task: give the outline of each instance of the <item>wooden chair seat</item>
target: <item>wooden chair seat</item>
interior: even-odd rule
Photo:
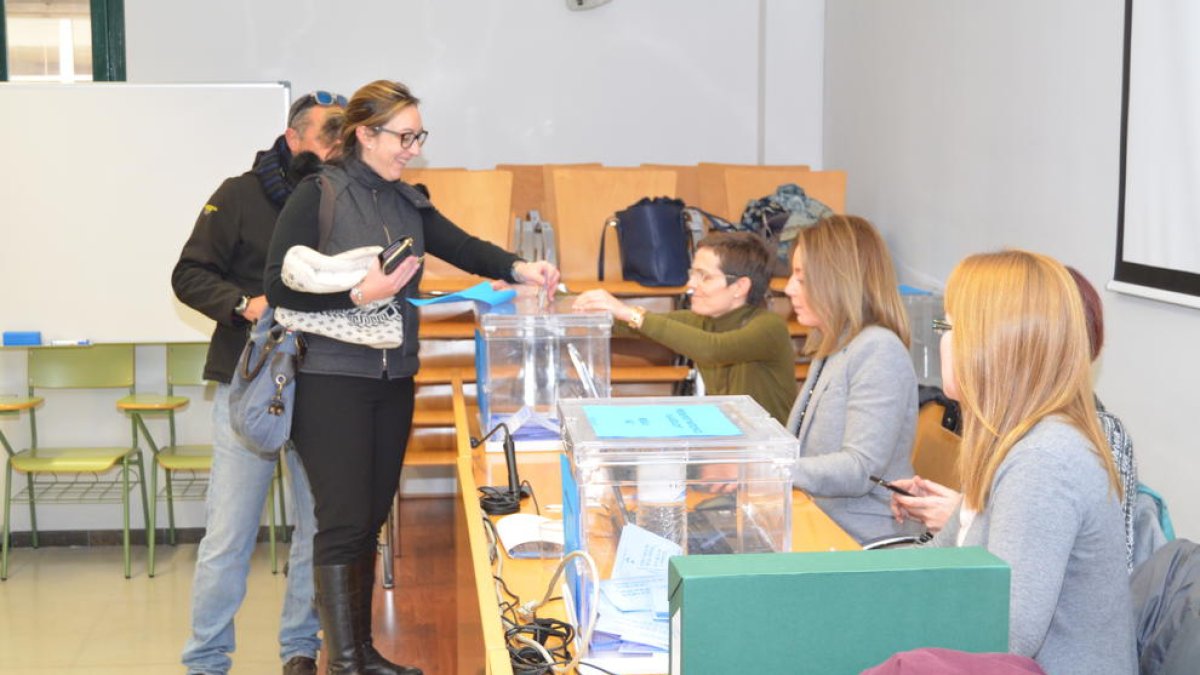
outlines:
[[[207,471],[211,469],[212,461],[212,446],[204,444],[185,444],[181,445],[168,446],[161,449],[156,457],[160,466],[169,471]]]
[[[159,411],[177,410],[185,406],[189,401],[188,397],[167,395],[145,394],[136,394],[119,399],[116,403],[118,409],[122,411],[144,411],[148,412]]]
[[[29,409],[41,404],[44,399],[39,396],[6,396],[0,398],[0,413],[11,413]]]
[[[15,453],[11,459],[11,466],[14,470],[26,473],[98,473],[110,470],[120,463],[124,457],[136,453],[139,449],[132,447],[75,447],[63,446],[51,448],[31,448]]]

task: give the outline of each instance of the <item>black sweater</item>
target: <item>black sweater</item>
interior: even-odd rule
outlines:
[[[229,384],[237,360],[248,335],[249,323],[233,312],[243,295],[252,297],[263,294],[263,269],[278,210],[262,190],[259,180],[252,172],[247,173],[225,180],[205,205],[173,271],[171,279],[173,290],[180,301],[217,322],[210,344],[204,378]]]
[[[320,252],[330,255],[361,246],[383,245],[401,236],[413,236],[415,254],[429,253],[469,272],[491,278],[508,278],[516,256],[463,230],[438,212],[424,195],[406,183],[386,181],[356,157],[325,168],[324,175],[334,185],[335,203],[332,236]],[[349,293],[310,294],[287,288],[281,277],[283,259],[291,246],[301,245],[318,249],[321,188],[313,176],[299,184],[280,214],[270,247],[265,272],[265,287],[270,305],[303,311],[347,309],[353,306]],[[379,350],[312,335],[307,336],[308,351],[301,372],[373,377],[411,377],[417,370],[419,312],[405,300],[416,295],[421,276],[420,270],[395,299],[404,317],[404,345],[394,350]]]

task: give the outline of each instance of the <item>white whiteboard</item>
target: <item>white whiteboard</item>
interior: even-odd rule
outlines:
[[[0,148],[4,158],[0,181],[0,330],[41,331],[43,340],[88,339],[94,342],[207,341],[213,322],[175,300],[169,281],[172,269],[204,203],[224,178],[248,171],[258,150],[269,147],[284,128],[290,96],[287,84],[38,84],[0,83]]]

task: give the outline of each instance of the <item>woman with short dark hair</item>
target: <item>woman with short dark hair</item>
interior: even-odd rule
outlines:
[[[691,297],[691,308],[659,314],[646,312],[644,308],[622,302],[605,290],[597,289],[582,293],[573,306],[578,311],[609,311],[615,318],[628,324],[629,330],[655,341],[692,360],[704,381],[705,393],[713,395],[748,394],[776,419],[783,423],[796,391],[794,370],[795,354],[786,322],[765,307],[771,274],[772,253],[758,236],[748,233],[712,233],[699,242],[689,274],[688,287]]]

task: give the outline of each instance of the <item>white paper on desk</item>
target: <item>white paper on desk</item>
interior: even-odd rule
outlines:
[[[600,581],[601,592],[614,607],[622,612],[639,611],[648,611],[665,618],[669,613],[669,601],[667,591],[667,578],[661,574],[652,576],[617,578]]]
[[[660,648],[649,645],[644,645],[634,642],[622,641],[618,649],[619,653],[623,655],[635,655],[659,653],[667,651],[667,647]]]
[[[636,525],[629,524],[623,528],[618,545],[616,557],[611,577],[617,579],[646,576],[660,576],[666,581],[669,557],[682,554],[683,550],[679,545]]]
[[[562,530],[553,528],[540,528],[542,524],[553,522],[553,519],[538,515],[518,513],[503,517],[496,522],[496,530],[502,545],[512,558],[538,558],[545,542],[557,545],[557,551],[561,553],[563,546]],[[544,541],[543,536],[547,537]]]
[[[625,642],[633,642],[665,650],[669,649],[669,620],[657,618],[653,612],[621,612],[601,594],[599,604],[599,616],[595,630],[618,636]]]

